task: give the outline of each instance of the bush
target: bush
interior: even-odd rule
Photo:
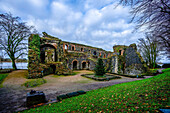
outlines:
[[[79,93],[75,92],[70,93],[66,94],[68,97],[73,97],[79,95]]]
[[[33,87],[35,87],[43,84],[46,83],[46,80],[41,78],[38,79],[30,80],[25,83],[24,82],[24,86],[28,88]]]
[[[82,90],[79,91],[70,93],[64,94],[66,95],[61,95],[57,96],[57,100],[61,101],[61,100],[72,97],[77,96],[82,94],[86,94],[86,92]]]
[[[57,100],[61,101],[62,100],[68,98],[68,96],[66,95],[59,95],[58,97],[57,95]]]
[[[142,74],[142,75],[147,76],[154,76],[158,74],[158,70],[156,69],[149,69],[147,72]]]
[[[7,72],[6,74],[0,74],[0,85],[2,83],[4,79],[8,76]]]
[[[99,76],[103,76],[105,73],[105,71],[102,59],[100,57],[97,62],[97,64],[94,70],[95,71],[95,75]]]
[[[150,69],[150,72],[153,73],[157,73],[157,69]]]

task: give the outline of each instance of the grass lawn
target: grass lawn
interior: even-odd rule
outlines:
[[[42,78],[37,78],[39,79],[34,79],[30,80],[23,84],[25,87],[30,88],[31,87],[35,87],[43,84],[46,83],[46,80]]]
[[[69,75],[70,74],[66,75],[53,75],[53,77],[57,77],[66,76],[71,76],[79,74],[81,72],[78,72],[74,71],[73,73]]]
[[[81,112],[79,113],[86,112],[90,112],[94,113],[101,112],[108,112],[106,113],[113,112],[126,112],[124,113],[131,112],[147,112],[145,111],[157,112],[158,109],[163,108],[168,106],[166,105],[170,105],[168,96],[169,90],[170,73],[170,69],[161,74],[151,78],[142,80],[119,84],[87,92],[86,94],[71,98],[66,99],[60,102],[46,105],[37,108],[33,108],[22,112],[40,112],[49,113],[54,112],[58,113],[69,112]]]
[[[2,73],[4,74],[0,74],[0,88],[3,87],[2,82],[3,84],[3,80],[8,76],[8,73]]]
[[[98,81],[108,81],[114,79],[118,79],[122,77],[118,77],[113,75],[106,75],[106,74],[102,76],[97,76],[93,74],[92,75],[90,74],[85,74],[81,75],[81,76],[92,79]]]

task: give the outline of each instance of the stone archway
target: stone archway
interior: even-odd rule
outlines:
[[[78,63],[75,59],[75,61],[73,61],[73,70],[77,70],[77,69],[78,65],[77,67]]]
[[[50,65],[50,66],[52,69],[52,73],[55,74],[56,68],[56,66],[54,65]]]
[[[49,44],[45,44],[41,46],[40,49],[41,53],[40,54],[41,63],[52,62],[58,61],[57,60],[56,47],[52,46],[54,45]]]
[[[82,69],[86,69],[86,62],[82,62]]]

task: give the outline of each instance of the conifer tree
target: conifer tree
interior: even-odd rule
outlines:
[[[97,64],[94,70],[95,71],[95,75],[98,76],[103,76],[105,73],[105,71],[102,59],[100,57],[97,62]]]

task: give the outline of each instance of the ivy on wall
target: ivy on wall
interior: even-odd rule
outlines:
[[[118,63],[119,61],[118,68],[118,73],[122,73],[122,70],[124,74],[125,68],[125,62],[126,64],[125,56],[118,55]]]
[[[28,74],[27,78],[38,78],[42,77],[42,71],[45,66],[40,66],[40,38],[38,34],[32,34],[29,38],[29,56],[28,54],[29,61],[28,70],[29,74]]]

